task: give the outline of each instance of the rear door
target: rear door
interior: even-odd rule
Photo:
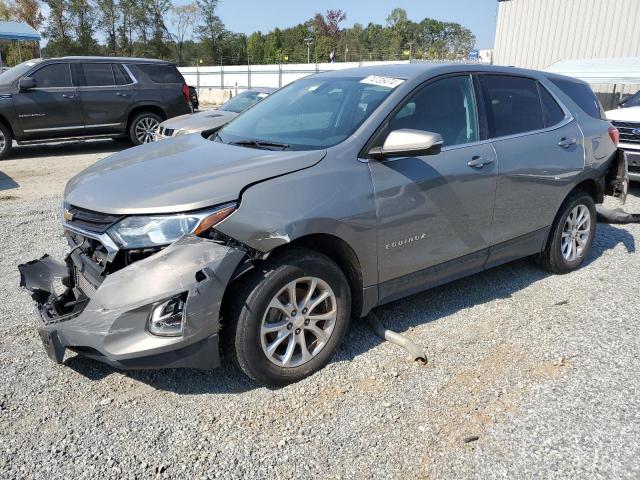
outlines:
[[[16,93],[13,97],[14,107],[18,116],[20,125],[26,137],[37,137],[66,136],[81,133],[83,129],[82,111],[77,88],[72,79],[70,64],[66,62],[57,62],[44,65],[31,72],[28,76],[33,78],[36,83],[36,87],[30,90]]]
[[[563,200],[571,189],[575,179],[584,170],[584,140],[582,132],[568,110],[541,83],[532,78],[508,75],[483,74],[479,77],[485,105],[490,137],[498,157],[498,172],[492,243],[501,246],[493,249],[488,266],[507,261],[540,251],[547,232]]]
[[[497,168],[495,153],[489,141],[479,141],[479,128],[473,83],[471,75],[456,75],[437,80],[426,85],[410,97],[388,123],[388,130],[413,129],[440,133],[444,140],[442,151],[434,155],[390,158],[384,161],[368,160],[375,191],[378,220],[378,235],[380,294],[381,301],[385,302],[462,275],[481,270],[486,260],[491,239]]]
[[[128,108],[135,100],[135,91],[133,81],[122,65],[109,63],[81,63],[79,75],[81,84],[79,90],[84,116],[84,122],[87,133],[105,133],[125,130]]]

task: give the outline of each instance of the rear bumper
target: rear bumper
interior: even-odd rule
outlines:
[[[69,307],[68,296],[56,293],[62,283],[66,291],[78,289],[70,269],[64,263],[46,257],[20,266],[21,285],[31,292],[40,313],[41,321],[38,329],[48,355],[55,361],[62,362],[66,348],[118,368],[129,369],[154,368],[191,368],[210,369],[219,366],[218,338],[220,305],[228,281],[244,256],[244,252],[207,240],[194,237],[185,237],[163,250],[107,276],[90,298],[74,295],[81,300],[77,305]],[[183,334],[175,337],[157,336],[148,332],[148,321],[154,307],[167,299],[187,294]],[[63,300],[67,302],[61,314]]]

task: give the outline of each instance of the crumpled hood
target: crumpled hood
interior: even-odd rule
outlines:
[[[212,110],[200,112],[193,114],[187,114],[172,118],[162,122],[161,127],[178,130],[185,130],[193,132],[216,128],[225,124],[238,115],[237,113],[225,111]]]
[[[228,145],[207,140],[199,134],[191,134],[139,146],[122,151],[97,162],[72,178],[67,184],[65,191],[65,203],[101,213],[121,214],[167,213],[193,210],[237,200],[243,188],[250,184],[313,166],[325,156],[326,150],[306,151],[274,151]]]

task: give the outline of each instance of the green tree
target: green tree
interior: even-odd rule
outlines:
[[[211,63],[215,64],[219,58],[220,50],[218,44],[221,41],[225,34],[224,24],[216,14],[216,9],[220,0],[197,0],[197,4],[200,14],[201,23],[196,30],[199,37],[204,46],[207,57],[206,59]]]

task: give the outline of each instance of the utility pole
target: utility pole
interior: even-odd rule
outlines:
[[[306,44],[307,48],[307,62],[309,65],[310,61],[310,47],[313,43],[313,39],[312,37],[308,37],[304,39],[304,43]]]

